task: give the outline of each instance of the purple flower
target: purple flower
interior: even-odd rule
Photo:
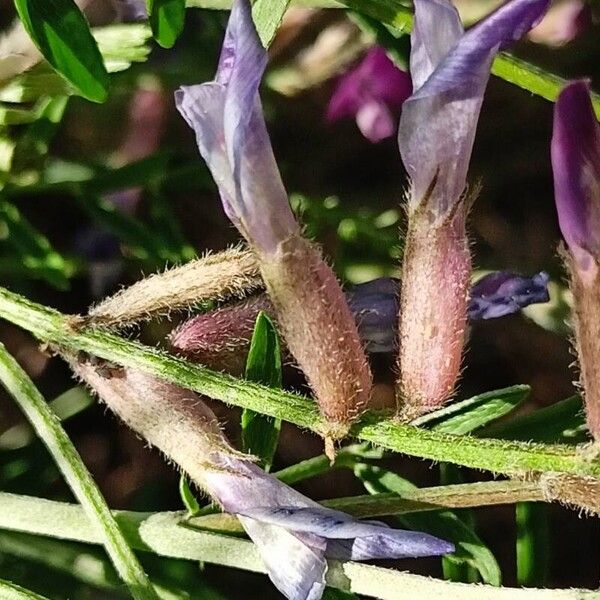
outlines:
[[[415,0],[415,20],[411,39],[412,43],[410,67],[415,92],[404,102],[399,129],[400,152],[411,182],[407,202],[408,226],[403,263],[402,291],[399,331],[400,346],[397,393],[402,417],[407,420],[440,406],[452,395],[460,372],[467,319],[468,297],[471,263],[466,227],[466,217],[474,195],[466,193],[466,179],[479,115],[492,61],[499,49],[523,36],[542,15],[549,0],[512,0],[465,33],[456,10],[448,0]]]
[[[597,273],[600,256],[600,126],[595,116],[589,92],[589,85],[587,81],[576,81],[566,85],[555,104],[553,133],[551,149],[554,183],[555,198],[561,232],[574,258],[576,267],[584,280],[593,280]]]
[[[416,0],[410,68],[415,92],[405,102],[399,128],[399,142],[402,158],[411,180],[410,211],[424,203],[435,217],[441,218],[451,212],[463,194],[479,114],[493,59],[497,51],[520,39],[543,15],[550,0],[511,0],[464,34],[457,11],[448,0]]]
[[[258,90],[268,58],[253,25],[249,2],[245,0],[236,0],[233,5],[215,80],[205,84],[181,87],[175,94],[177,108],[196,134],[196,139],[200,152],[207,164],[219,189],[224,208],[229,218],[254,248],[267,255],[275,252],[280,242],[299,233],[299,228],[290,207],[274,156],[263,115]]]
[[[487,275],[478,280],[472,288],[469,302],[468,315],[470,320],[484,320],[497,318],[514,313],[531,304],[549,302],[548,284],[549,278],[547,273],[541,272],[531,277],[524,277],[514,273],[506,272],[495,272]]]
[[[290,207],[273,154],[262,112],[258,89],[267,61],[267,54],[260,41],[252,20],[249,0],[234,0],[215,81],[209,83],[181,88],[176,94],[177,107],[195,133],[198,146],[218,186],[225,211],[256,253],[263,279],[276,311],[279,324],[290,351],[304,372],[318,402],[326,423],[322,432],[329,454],[333,455],[333,441],[347,434],[350,423],[366,408],[371,388],[371,375],[352,316],[333,271],[323,260],[319,251],[303,238]]]
[[[189,359],[215,369],[238,375],[243,373],[254,325],[259,312],[264,311],[273,316],[274,308],[265,294],[260,294],[242,302],[220,308],[191,318],[180,325],[170,336],[171,347]],[[349,306],[354,316],[365,351],[371,354],[395,352],[396,348],[397,325],[400,284],[398,280],[390,278],[380,278],[356,286],[346,293]],[[549,298],[547,284],[549,279],[547,274],[542,272],[530,277],[507,272],[494,272],[481,278],[471,289],[468,311],[469,320],[473,321],[497,318],[514,313],[531,304],[547,302]]]
[[[394,65],[383,48],[377,46],[370,49],[359,64],[341,77],[332,95],[327,108],[326,118],[331,122],[346,118],[354,118],[362,134],[369,140],[375,143],[392,136],[398,127],[396,114],[405,100],[412,92],[411,76]]]
[[[454,548],[452,544],[424,533],[393,529],[382,523],[373,521],[360,521],[342,512],[322,507],[263,471],[253,463],[222,453],[213,455],[214,469],[204,474],[203,486],[227,513],[237,514],[248,534],[256,544],[268,569],[271,580],[286,597],[293,600],[320,599],[325,586],[326,559],[351,560],[391,559],[441,555],[453,552]]]
[[[600,250],[600,126],[594,113],[587,81],[575,81],[567,85],[560,94],[555,107],[553,133],[551,148],[555,197],[560,227],[568,248],[564,255],[573,296],[575,339],[586,408],[586,416],[589,429],[595,439],[600,441],[600,324],[600,281],[599,272]]]
[[[74,372],[91,386],[108,407],[149,443],[155,446],[180,467],[227,512],[238,516],[244,528],[259,550],[270,577],[277,588],[290,600],[319,600],[324,592],[328,558],[347,560],[391,559],[409,557],[436,556],[453,552],[454,545],[424,533],[393,529],[376,521],[360,521],[344,513],[323,507],[265,472],[252,462],[252,458],[233,449],[222,432],[215,416],[198,395],[126,367],[109,376],[90,362],[71,362]]]

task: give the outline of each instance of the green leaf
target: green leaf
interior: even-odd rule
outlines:
[[[516,504],[516,518],[517,534],[516,545],[517,581],[520,586],[531,587],[545,587],[549,561],[549,549],[551,544],[549,535],[547,507],[543,503],[522,502]]]
[[[290,3],[290,0],[256,0],[252,7],[252,16],[259,36],[264,47],[268,48],[276,34],[277,30]]]
[[[558,442],[572,444],[583,442],[587,440],[584,408],[580,395],[574,396],[533,412],[519,416],[505,423],[491,425],[477,433],[480,437],[552,443]]]
[[[165,48],[172,48],[183,29],[185,18],[185,0],[147,0],[147,9],[154,37],[159,44]]]
[[[192,516],[198,513],[201,509],[200,505],[191,489],[188,481],[183,473],[180,477],[179,486],[179,490],[181,499],[189,514]]]
[[[62,290],[69,289],[69,277],[74,273],[68,261],[60,254],[51,247],[49,240],[33,227],[21,214],[17,207],[4,199],[0,199],[0,228],[4,230],[2,237],[7,245],[16,250],[20,256],[21,261],[31,275],[45,279],[50,285]]]
[[[15,0],[15,5],[22,23],[33,41],[48,62],[73,85],[77,88],[81,95],[94,102],[104,102],[108,95],[109,77],[96,42],[90,31],[87,21],[73,0]]]
[[[104,61],[106,69],[109,73],[126,70],[133,62],[145,62],[151,50],[147,42],[151,37],[150,27],[145,24],[133,23],[131,24],[117,24],[96,28],[92,32]],[[45,61],[3,83],[0,89],[0,101],[10,103],[18,103],[31,102],[50,96],[72,95],[77,92],[73,85],[60,76]],[[6,105],[5,109],[0,110],[0,122],[20,120],[29,122],[36,118],[37,111],[13,108],[13,112],[7,112],[11,105]],[[15,113],[16,110],[22,110],[21,114]]]
[[[49,403],[52,410],[62,422],[82,412],[94,403],[94,401],[89,391],[84,386],[75,386],[57,397]],[[19,423],[9,428],[0,435],[0,450],[16,450],[24,447],[30,444],[34,439],[34,432],[28,423]]]
[[[483,581],[489,584],[497,586],[501,585],[501,572],[498,564],[492,552],[487,548],[476,534],[451,511],[444,510],[436,513],[404,515],[397,517],[404,526],[414,530],[426,532],[452,542],[456,545],[456,551],[445,558],[460,564],[470,565],[478,570]],[[401,495],[414,491],[417,487],[407,480],[392,472],[375,466],[363,464],[357,464],[354,468],[355,475],[361,480],[368,491],[373,494],[392,492]]]
[[[93,34],[104,60],[108,72],[117,72],[127,69],[132,63],[146,62],[151,50],[148,42],[152,36],[150,28],[146,23],[120,23],[93,29]]]
[[[47,600],[46,598],[15,584],[13,584],[7,581],[0,579],[0,597],[4,600]]]
[[[479,571],[466,562],[458,562],[452,557],[442,557],[442,567],[444,578],[452,581],[468,583],[480,582]],[[442,486],[451,486],[464,483],[460,468],[449,463],[440,463],[439,467],[440,471],[440,482]],[[466,508],[452,511],[471,531],[475,532],[476,522],[474,511]]]
[[[446,407],[428,414],[413,421],[412,425],[424,427],[438,432],[459,435],[464,435],[482,427],[491,422],[509,413],[522,403],[530,393],[530,387],[526,385],[516,385],[503,389],[484,393],[463,401],[452,403]]]
[[[246,364],[246,379],[266,385],[272,388],[280,388],[282,376],[280,344],[275,327],[267,315],[261,311],[257,318]],[[250,410],[244,410],[241,417],[242,431],[242,440],[244,451],[254,454],[259,457],[266,470],[270,469],[277,446],[281,425],[280,420],[265,416]]]

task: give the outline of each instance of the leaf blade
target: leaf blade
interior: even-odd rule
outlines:
[[[164,48],[171,48],[183,30],[185,18],[185,0],[147,0],[147,7],[150,23],[155,40]]]
[[[257,317],[246,365],[246,379],[275,388],[280,388],[282,379],[281,352],[277,332],[272,322],[262,310]],[[266,470],[271,466],[279,438],[281,426],[281,420],[271,418],[247,409],[242,412],[242,442],[244,451],[254,454],[259,457]]]
[[[92,35],[87,21],[73,0],[15,0],[15,7],[27,32],[46,60],[86,98],[94,102],[103,102],[108,98],[109,77],[96,41]]]

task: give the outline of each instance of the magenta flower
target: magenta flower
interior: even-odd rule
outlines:
[[[412,92],[411,76],[394,65],[383,48],[377,46],[370,49],[358,65],[340,78],[328,104],[326,118],[331,122],[346,118],[355,118],[360,131],[371,142],[376,143],[393,135],[397,129],[397,115],[402,104]]]
[[[343,560],[391,559],[409,557],[436,556],[453,552],[454,545],[424,533],[393,529],[376,521],[360,521],[344,513],[323,507],[265,472],[252,462],[252,458],[233,449],[222,432],[215,416],[198,395],[134,370],[123,369],[113,376],[107,376],[89,362],[71,363],[75,373],[94,389],[101,399],[134,430],[182,468],[224,511],[238,516],[244,528],[259,550],[272,582],[290,600],[319,600],[324,592],[328,558]]]
[[[587,81],[576,81],[567,85],[562,91],[555,105],[551,153],[554,178],[555,198],[561,232],[567,245],[565,256],[574,302],[574,312],[575,338],[581,373],[581,380],[586,406],[587,421],[590,431],[596,440],[600,440],[600,282],[599,272],[600,252],[600,126],[594,113]]]
[[[371,376],[355,325],[340,287],[332,271],[315,248],[301,236],[299,226],[294,217],[276,164],[263,116],[258,89],[267,61],[267,54],[260,41],[253,23],[248,0],[234,0],[215,81],[181,88],[176,94],[177,107],[195,133],[198,146],[218,186],[225,212],[256,253],[267,289],[276,310],[279,323],[289,348],[306,375],[327,422],[323,433],[332,454],[332,441],[346,434],[351,421],[366,407],[371,387]]]
[[[465,33],[456,10],[448,0],[415,0],[415,20],[412,33],[411,72],[415,92],[404,102],[399,129],[400,152],[411,182],[407,203],[409,221],[404,255],[400,320],[400,340],[398,398],[403,417],[409,420],[422,413],[437,408],[451,396],[460,372],[466,325],[471,262],[466,229],[466,218],[473,196],[466,193],[466,178],[479,114],[493,59],[498,50],[523,36],[544,13],[549,0],[512,0]]]

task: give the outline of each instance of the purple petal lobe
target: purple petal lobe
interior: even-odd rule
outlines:
[[[575,258],[578,269],[582,272],[595,271],[597,262],[600,257],[600,126],[595,117],[591,101],[588,81],[576,81],[567,85],[560,94],[555,106],[551,152],[554,180],[555,198],[561,232]]]
[[[534,25],[547,8],[548,0],[512,0],[462,36],[456,11],[444,0],[415,0],[415,25],[412,35],[411,73],[416,90],[405,103],[399,127],[399,142],[402,158],[412,182],[411,209],[416,208],[424,199],[435,178],[436,182],[430,193],[429,205],[437,216],[444,216],[458,201],[465,188],[467,171],[473,144],[477,122],[493,57],[500,48],[517,40]]]
[[[310,507],[280,506],[275,508],[265,507],[255,507],[250,514],[260,521],[282,526],[292,531],[317,535],[327,539],[327,556],[331,558],[361,560],[381,558],[395,558],[440,555],[454,551],[454,545],[424,533],[392,529],[385,524],[374,521],[359,521],[344,513],[319,506]]]
[[[268,571],[269,577],[273,583],[284,596],[290,600],[320,600],[325,587],[325,575],[327,567],[323,548],[319,549],[305,543],[294,535],[283,528],[265,523],[246,517],[240,516],[242,524],[250,537],[257,546]]]
[[[353,560],[358,561],[380,559],[415,558],[429,556],[439,556],[454,552],[455,548],[453,544],[424,533],[404,530],[390,529],[389,532],[373,535],[358,536],[353,539],[337,540],[328,540],[327,557],[342,560]]]
[[[531,277],[525,277],[509,272],[496,272],[485,276],[476,282],[472,289],[469,304],[468,312],[470,320],[483,320],[497,318],[514,313],[531,304],[549,302],[548,282],[549,278],[547,273],[541,272]]]
[[[252,18],[248,0],[234,0],[215,81],[211,83],[182,87],[176,94],[177,107],[195,133],[200,152],[207,163],[218,186],[225,209],[231,220],[251,244],[268,253],[274,251],[279,242],[297,232],[298,226],[292,213],[273,153],[262,111],[258,90],[267,61],[267,55],[258,37]]]
[[[391,352],[395,349],[398,314],[398,306],[399,284],[397,280],[389,278],[381,278],[355,286],[352,290],[347,293],[347,299],[351,310],[355,317],[360,336],[367,352],[372,353],[382,353]]]
[[[396,127],[395,118],[384,103],[372,101],[365,104],[357,111],[356,118],[356,122],[362,134],[371,142],[376,143],[391,136],[395,133]]]

